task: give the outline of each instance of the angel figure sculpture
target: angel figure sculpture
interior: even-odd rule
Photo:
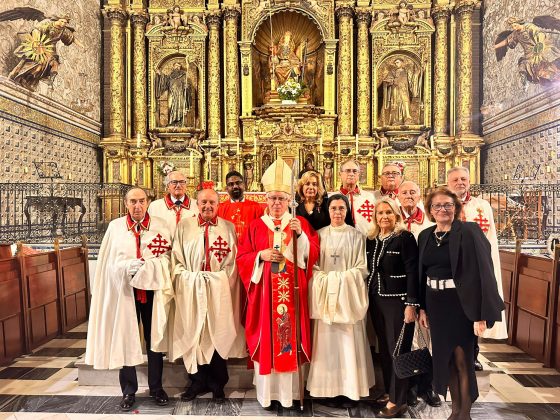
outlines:
[[[523,56],[518,59],[518,71],[525,80],[532,83],[545,85],[560,80],[560,19],[545,15],[535,17],[531,23],[515,17],[508,18],[506,22],[512,29],[501,32],[496,38],[494,47],[496,54],[497,61],[501,61],[509,49],[515,49],[519,44],[523,51]]]
[[[183,14],[179,6],[175,5],[172,9],[168,9],[166,22],[164,24],[163,30],[166,31],[172,30],[176,32],[187,27],[187,22],[186,18]]]
[[[0,13],[0,22],[21,19],[32,21],[39,21],[29,33],[20,34],[22,39],[21,43],[13,53],[21,60],[8,75],[9,79],[31,91],[35,91],[40,81],[45,81],[52,89],[60,64],[60,59],[56,49],[59,41],[68,46],[74,44],[83,48],[75,36],[75,29],[69,26],[70,19],[69,15],[46,17],[44,13],[31,7],[19,7]]]

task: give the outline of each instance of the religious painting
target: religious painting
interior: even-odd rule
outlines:
[[[158,127],[199,128],[198,95],[198,85],[199,71],[196,63],[190,61],[188,56],[184,57],[178,57],[168,61],[162,66],[156,70],[154,91],[156,100],[156,123]]]
[[[418,61],[405,54],[393,54],[386,58],[381,64],[378,71],[377,85],[379,126],[390,127],[406,125],[421,125],[423,120],[423,71]]]
[[[516,17],[509,17],[505,22],[511,29],[503,31],[496,37],[494,45],[497,62],[501,61],[511,49],[516,51],[521,49],[522,53],[517,62],[517,70],[524,80],[531,83],[545,85],[560,81],[560,19],[547,15],[535,17],[532,22]]]

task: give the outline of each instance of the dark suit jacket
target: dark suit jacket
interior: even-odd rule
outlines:
[[[489,242],[480,228],[476,223],[454,220],[449,235],[449,248],[451,264],[451,269],[459,298],[463,309],[469,320],[474,321],[486,320],[491,326],[495,321],[501,321],[501,312],[505,307],[503,302],[499,295],[491,257],[491,248]],[[420,285],[419,296],[421,307],[425,308],[426,283],[427,277],[423,264],[424,253],[429,238],[437,226],[433,226],[422,231],[418,237],[419,253],[419,275]]]
[[[382,297],[400,297],[404,300],[406,300],[406,304],[417,305],[418,265],[418,248],[413,234],[407,231],[402,231],[401,233],[386,241],[386,245],[381,249],[377,249],[377,255],[374,255],[375,247],[375,240],[366,240],[366,246],[369,275],[367,279],[368,285],[373,284],[374,281],[379,281],[379,288],[376,292]],[[373,260],[374,257],[379,259],[379,264],[376,269]],[[373,291],[369,290],[370,295]]]

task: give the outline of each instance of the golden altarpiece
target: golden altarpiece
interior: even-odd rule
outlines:
[[[323,173],[328,189],[336,189],[339,183],[338,168],[346,159],[356,159],[363,169],[361,183],[365,188],[376,188],[383,163],[396,160],[405,164],[405,178],[417,181],[423,188],[444,182],[446,169],[459,164],[471,168],[472,182],[478,182],[480,137],[472,132],[472,19],[474,9],[481,6],[476,0],[400,0],[359,0],[355,2],[326,0],[225,0],[221,3],[211,0],[110,0],[104,8],[106,57],[105,134],[102,142],[105,181],[141,185],[161,194],[164,169],[174,167],[185,172],[191,190],[203,179],[213,179],[221,189],[226,172],[236,169],[245,175],[249,190],[259,191],[261,174],[279,155],[289,162],[296,160]],[[288,81],[297,81],[303,88],[297,100],[281,100],[279,93]]]

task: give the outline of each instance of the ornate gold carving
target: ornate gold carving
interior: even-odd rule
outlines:
[[[370,83],[369,36],[369,27],[371,20],[371,15],[368,9],[356,9],[356,17],[358,29],[357,42],[358,48],[357,59],[357,133],[361,136],[370,136],[370,124],[371,106],[370,97],[371,87]]]
[[[455,13],[458,20],[458,35],[457,33],[458,45],[457,76],[458,83],[457,102],[458,116],[458,136],[468,134],[472,132],[472,126],[471,122],[472,114],[472,14],[477,2],[472,0],[461,1],[455,8]]]
[[[166,8],[170,9],[174,6],[178,5],[183,8],[204,8],[204,0],[150,0],[150,8]]]
[[[352,78],[352,42],[353,44],[352,29],[353,23],[352,21],[353,11],[352,7],[344,5],[336,9],[336,11],[339,22],[339,43],[338,66],[338,131],[339,135],[352,135],[353,108],[352,93],[353,89]]]
[[[432,15],[435,21],[436,29],[435,37],[434,88],[434,134],[437,136],[446,133],[448,125],[448,105],[449,101],[448,90],[448,32],[448,21],[450,14],[450,8],[446,7],[440,7],[432,10]]]
[[[208,134],[211,139],[216,139],[220,134],[220,111],[221,107],[220,92],[220,47],[219,32],[221,21],[220,13],[212,13],[207,15],[206,22],[209,30],[208,41],[208,49],[209,53],[208,62]]]
[[[109,63],[110,84],[109,105],[110,103],[109,129],[110,135],[125,136],[126,132],[126,120],[125,107],[126,103],[125,92],[125,47],[124,26],[127,16],[126,12],[119,8],[109,7],[105,9],[106,15],[110,22],[110,40]]]
[[[239,72],[237,39],[238,21],[240,13],[239,9],[235,7],[227,7],[223,10],[224,22],[224,49],[225,71],[226,76],[225,79],[225,131],[226,137],[234,138],[239,137],[239,115],[240,111],[239,100]]]
[[[149,19],[147,13],[143,11],[136,11],[131,14],[131,19],[133,35],[133,96],[132,100],[133,104],[133,136],[135,137],[139,135],[145,138],[147,133],[146,131],[147,115],[147,105],[146,86],[147,82],[146,69],[146,58],[145,35],[146,24]]]

